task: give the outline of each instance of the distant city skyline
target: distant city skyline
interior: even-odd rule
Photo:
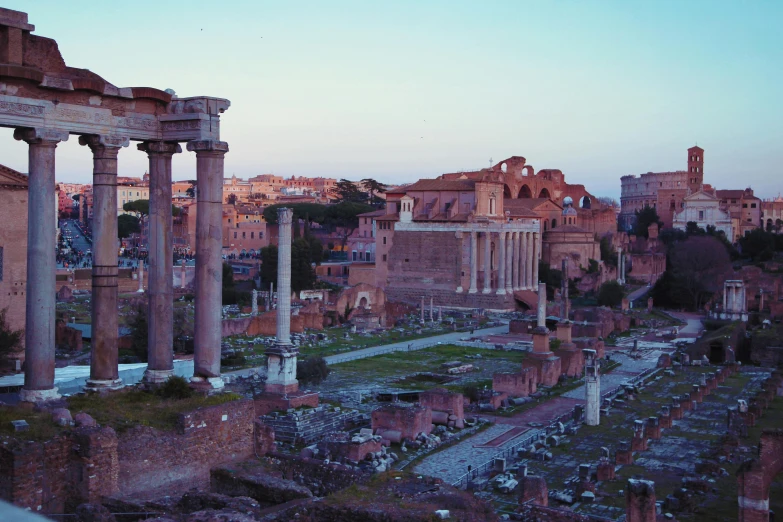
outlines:
[[[686,149],[696,143],[705,149],[705,182],[722,189],[752,187],[759,197],[772,198],[779,194],[783,156],[783,108],[778,91],[783,79],[783,40],[775,24],[783,14],[783,4],[767,0],[748,4],[723,1],[633,3],[615,2],[399,2],[384,4],[357,2],[242,2],[173,4],[138,1],[131,10],[125,4],[70,2],[7,0],[5,7],[27,12],[36,34],[56,39],[68,66],[87,68],[119,87],[140,86],[174,89],[179,96],[207,95],[228,98],[233,106],[221,117],[221,136],[229,145],[224,174],[247,178],[264,173],[358,179],[372,177],[392,186],[455,171],[479,169],[513,155],[522,155],[537,169],[561,169],[569,183],[583,183],[592,194],[619,198],[621,175],[686,169]],[[91,154],[74,136],[58,147],[57,181],[82,183],[91,182]],[[3,164],[27,172],[27,145],[12,140],[12,129],[0,129]],[[142,176],[148,161],[133,143],[119,155],[120,176]],[[195,156],[185,151],[173,160],[174,179],[195,179]]]

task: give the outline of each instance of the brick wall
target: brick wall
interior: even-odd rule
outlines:
[[[15,189],[2,186],[0,192],[0,251],[0,309],[8,308],[6,319],[12,329],[23,329],[25,325],[27,234],[27,209],[28,193],[27,189]],[[24,351],[19,351],[19,357],[24,358]],[[22,338],[22,347],[25,345]]]

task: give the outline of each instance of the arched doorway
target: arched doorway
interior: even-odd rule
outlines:
[[[518,194],[518,198],[532,198],[532,192],[528,185],[523,185],[520,189]]]
[[[540,198],[551,199],[550,193],[549,193],[548,189],[544,188],[540,191],[538,198],[539,197]]]
[[[359,307],[365,309],[366,309],[369,303],[367,298],[362,296],[359,302]]]

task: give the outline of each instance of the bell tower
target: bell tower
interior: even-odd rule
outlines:
[[[695,146],[688,149],[688,159],[687,163],[688,167],[688,185],[692,192],[699,191],[703,183],[704,169],[703,170],[704,160],[704,150],[697,146]]]

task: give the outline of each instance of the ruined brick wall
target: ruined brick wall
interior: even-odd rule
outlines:
[[[27,240],[28,194],[27,187],[11,188],[7,186],[0,186],[0,251],[0,309],[8,308],[6,318],[11,328],[16,330],[25,328]],[[24,350],[20,350],[17,357],[24,360]],[[22,349],[24,346],[24,339],[22,339]]]
[[[388,265],[388,287],[419,289],[419,296],[423,286],[445,290],[454,291],[461,282],[461,243],[454,232],[421,232],[397,231],[394,236],[395,248],[390,251]]]
[[[770,484],[779,473],[783,472],[783,429],[771,429],[763,431],[759,444],[759,452],[758,457],[745,462],[737,472],[738,488],[739,520],[745,522],[761,522],[770,520],[769,503],[769,494]]]
[[[334,493],[361,481],[366,481],[371,473],[354,469],[348,469],[337,464],[324,465],[322,461],[307,459],[285,455],[280,455],[269,461],[273,467],[279,471],[284,478],[291,480],[311,490],[315,495],[324,496]]]
[[[246,399],[204,408],[180,416],[176,432],[164,432],[147,427],[140,426],[132,429],[120,436],[118,450],[120,464],[119,475],[119,486],[123,494],[146,491],[172,483],[185,481],[197,485],[209,484],[209,469],[220,464],[246,459],[253,454],[254,440],[253,436],[254,406],[252,400]]]
[[[421,432],[428,434],[432,431],[432,409],[423,406],[405,407],[400,407],[389,405],[377,409],[372,412],[372,426],[373,432],[389,430],[399,431],[401,438],[413,439]]]
[[[221,336],[225,337],[237,335],[262,336],[272,336],[276,335],[276,311],[273,310],[254,317],[248,317],[225,319],[222,322],[222,327]],[[323,313],[310,313],[300,311],[299,315],[292,315],[290,324],[292,333],[302,333],[306,329],[323,330]]]
[[[493,383],[492,387],[493,391],[504,393],[511,397],[527,397],[531,394],[536,392],[536,373],[534,369],[530,368],[525,368],[517,373],[499,373],[493,374]]]
[[[663,253],[645,253],[643,254],[630,254],[630,270],[627,271],[627,277],[633,280],[654,284],[662,276],[666,269],[666,255]]]
[[[420,404],[431,409],[432,411],[445,412],[451,413],[455,415],[460,419],[464,419],[464,398],[462,394],[450,392],[444,389],[433,389],[420,394]]]
[[[109,495],[117,492],[117,474],[118,466],[116,433],[110,428],[86,428],[67,433],[45,442],[22,442],[9,438],[0,448],[0,498],[19,506],[40,513],[62,513],[82,503],[98,501],[102,495]]]

